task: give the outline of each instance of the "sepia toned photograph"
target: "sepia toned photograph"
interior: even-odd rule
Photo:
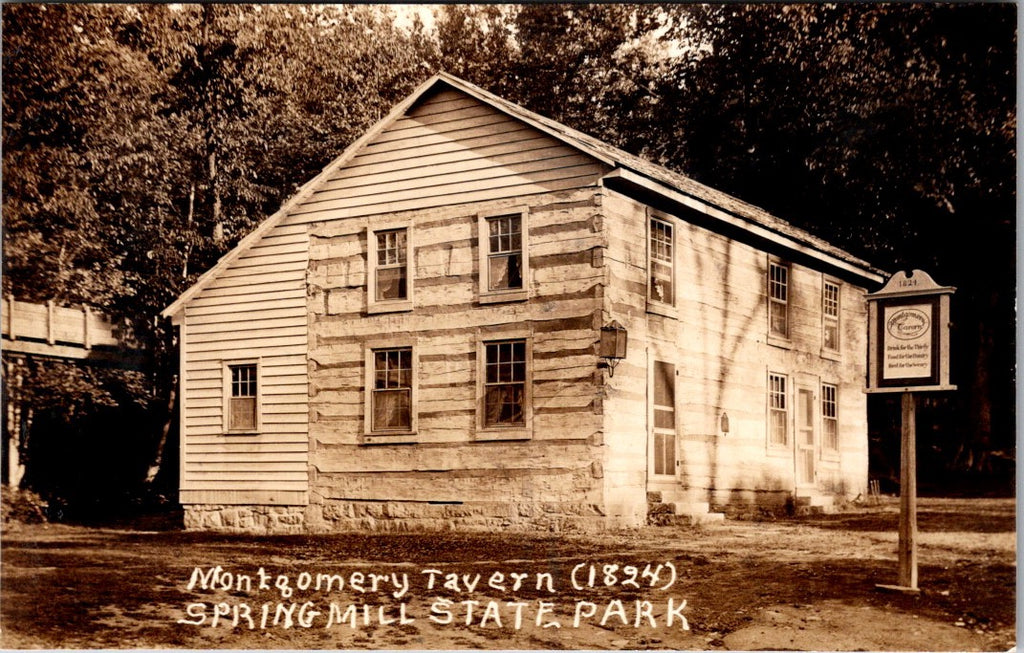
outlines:
[[[0,649],[38,649],[1014,651],[1016,647],[1017,4],[923,4],[17,4],[2,4],[2,435],[0,469]]]

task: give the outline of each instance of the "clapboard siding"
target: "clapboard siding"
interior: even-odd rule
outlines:
[[[290,214],[288,223],[293,225],[312,220],[325,220],[521,196],[592,185],[609,168],[560,142],[482,103],[468,102],[456,92],[442,92],[426,100],[377,136]]]
[[[246,252],[186,306],[184,354],[185,401],[182,485],[182,502],[197,501],[228,504],[243,502],[246,496],[276,503],[304,502],[308,484],[308,403],[306,349],[307,342],[305,277],[308,259],[308,238],[305,227],[278,226]],[[258,435],[224,434],[224,361],[254,359],[260,359],[261,431]]]

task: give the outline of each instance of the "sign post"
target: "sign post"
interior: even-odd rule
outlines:
[[[898,557],[898,585],[877,585],[882,589],[913,593],[919,592],[917,563],[916,430],[916,392],[955,390],[949,379],[949,350],[950,298],[956,288],[939,286],[923,271],[915,270],[910,274],[899,272],[892,276],[882,289],[867,296],[869,316],[869,368],[867,393],[901,393],[901,440],[900,511]]]

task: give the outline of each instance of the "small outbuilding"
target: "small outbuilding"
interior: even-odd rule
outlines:
[[[781,504],[794,500],[820,504],[866,492],[868,461],[865,385],[867,345],[866,288],[883,282],[883,273],[848,253],[749,204],[551,121],[447,74],[425,82],[163,311],[181,330],[181,499],[188,527],[278,530],[503,528],[584,529],[641,526],[658,501],[686,515]]]

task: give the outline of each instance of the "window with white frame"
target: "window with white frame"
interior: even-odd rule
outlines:
[[[840,346],[840,285],[826,280],[823,283],[822,306],[823,331],[822,335],[824,348],[833,351],[838,351]]]
[[[376,267],[375,271],[376,293],[375,299],[379,301],[408,299],[407,234],[407,229],[394,229],[385,231],[375,232],[376,244]]]
[[[478,228],[479,234],[479,300],[484,303],[522,300],[527,298],[529,273],[528,212],[526,208],[491,215],[483,214],[479,216]]]
[[[413,281],[410,267],[411,257],[410,230],[408,226],[384,226],[368,230],[368,269],[367,273],[368,311],[373,313],[412,310]]]
[[[483,428],[508,427],[525,427],[528,409],[527,374],[527,344],[525,339],[512,339],[484,343],[484,379]]]
[[[373,372],[370,407],[370,431],[375,432],[407,432],[412,430],[413,390],[413,359],[411,346],[385,349],[374,349],[372,353]]]
[[[649,225],[649,300],[668,306],[674,306],[675,302],[674,281],[674,228],[670,222],[656,217],[651,217]]]
[[[823,430],[823,445],[826,450],[837,451],[839,446],[838,435],[838,415],[837,386],[830,384],[822,384],[822,408]]]
[[[790,333],[789,314],[789,266],[781,262],[770,261],[768,273],[768,294],[769,334],[781,338],[788,338]]]
[[[227,363],[225,370],[226,394],[225,429],[229,432],[253,433],[259,430],[259,393],[258,364],[254,362]]]
[[[781,374],[769,373],[768,378],[768,395],[767,397],[769,418],[768,427],[769,445],[784,446],[788,445],[789,408],[787,390],[787,377]]]
[[[517,290],[523,288],[522,243],[522,220],[520,215],[487,217],[488,242],[487,289],[491,291]]]

